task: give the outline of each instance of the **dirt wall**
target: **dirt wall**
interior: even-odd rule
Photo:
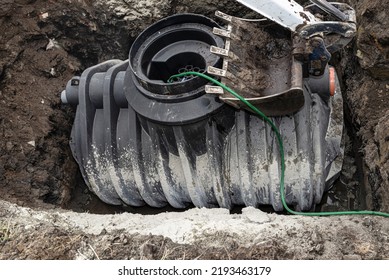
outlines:
[[[361,138],[365,175],[365,184],[371,188],[373,199],[373,208],[378,210],[389,211],[389,132],[388,128],[389,120],[389,29],[389,20],[386,14],[389,9],[389,2],[384,0],[372,1],[365,0],[361,1],[349,1],[355,3],[358,19],[358,32],[355,44],[350,48],[349,55],[345,69],[343,79],[346,85],[345,96],[351,115],[352,122],[357,132],[357,137]]]
[[[125,59],[133,38],[129,35],[127,22],[119,16],[97,9],[86,1],[40,1],[16,0],[14,1],[1,1],[0,6],[0,166],[0,198],[20,204],[33,207],[43,207],[66,206],[74,189],[85,188],[78,175],[78,169],[72,157],[68,144],[70,132],[74,116],[74,110],[60,104],[60,94],[71,77],[81,73],[84,69],[101,61],[113,58]]]

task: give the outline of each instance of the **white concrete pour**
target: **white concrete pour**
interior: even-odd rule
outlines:
[[[190,243],[201,238],[205,234],[212,234],[218,232],[227,232],[232,235],[244,235],[245,238],[254,238],[260,232],[267,229],[272,220],[280,220],[281,216],[269,215],[259,210],[252,208],[245,208],[241,215],[236,214],[230,215],[228,210],[224,209],[191,209],[182,213],[173,212],[154,215],[145,215],[126,213],[115,215],[105,215],[81,214],[69,212],[60,214],[69,224],[73,224],[76,227],[81,227],[85,232],[93,234],[98,234],[104,229],[109,232],[113,230],[122,229],[131,234],[136,233],[144,235],[161,235],[169,238],[178,243]]]
[[[54,225],[74,230],[78,229],[88,234],[93,234],[97,235],[104,231],[111,232],[117,230],[122,230],[129,234],[152,235],[161,235],[169,238],[173,241],[179,243],[190,243],[214,235],[225,235],[232,236],[245,243],[257,242],[257,237],[262,237],[282,233],[290,228],[297,229],[302,229],[304,226],[304,218],[293,217],[274,214],[268,214],[252,207],[244,208],[241,214],[230,214],[228,210],[219,208],[215,209],[197,208],[188,210],[184,212],[170,212],[153,215],[146,215],[126,213],[111,215],[103,215],[66,211],[56,212],[52,211],[44,212],[16,206],[7,202],[1,202],[7,211],[11,214],[17,215],[19,220],[29,220],[29,225],[33,225],[40,221],[44,221]],[[316,219],[308,218],[312,223]]]
[[[174,242],[181,244],[201,244],[201,246],[225,248],[226,244],[234,244],[245,247],[256,246],[263,248],[270,248],[274,246],[296,259],[338,259],[347,258],[350,254],[363,259],[375,259],[378,255],[387,256],[389,251],[389,220],[381,217],[363,216],[319,217],[307,217],[273,214],[268,214],[254,208],[244,208],[242,214],[231,214],[225,209],[191,209],[184,212],[170,212],[153,215],[146,215],[127,213],[112,215],[101,215],[60,210],[34,210],[17,206],[13,204],[0,200],[0,221],[7,221],[22,230],[43,230],[50,225],[65,231],[69,234],[83,234],[111,236],[118,236],[124,233],[142,236],[153,235],[159,235],[169,238]]]

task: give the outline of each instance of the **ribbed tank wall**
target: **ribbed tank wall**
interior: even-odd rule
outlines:
[[[79,92],[80,96],[72,136],[72,150],[81,168],[83,176],[93,192],[107,203],[140,206],[146,204],[156,207],[162,207],[169,204],[177,208],[184,208],[193,203],[196,207],[221,207],[230,208],[236,205],[243,205],[257,207],[261,205],[272,205],[275,210],[282,210],[281,198],[279,189],[280,167],[279,148],[273,131],[262,119],[246,111],[239,111],[225,105],[197,120],[179,125],[156,122],[138,114],[129,104],[116,97],[115,89],[121,89],[119,83],[124,84],[124,75],[128,62],[112,61],[86,71],[80,78]],[[285,185],[287,203],[298,207],[303,210],[308,210],[321,199],[328,180],[332,180],[333,175],[340,171],[340,165],[331,166],[335,159],[342,156],[341,142],[342,118],[341,111],[333,112],[332,107],[339,109],[343,105],[339,90],[329,103],[323,101],[319,95],[311,92],[307,85],[304,90],[305,106],[294,115],[271,118],[282,134],[286,162]],[[102,87],[102,98],[89,98],[88,82],[95,73],[103,73],[105,78]],[[94,102],[102,102],[98,107]],[[137,91],[128,94],[141,94]],[[126,87],[135,90],[137,87]],[[81,116],[89,116],[87,120]]]

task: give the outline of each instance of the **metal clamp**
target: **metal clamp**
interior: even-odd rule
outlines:
[[[331,53],[333,53],[345,47],[353,38],[356,34],[356,15],[354,9],[348,5],[343,3],[329,3],[323,0],[310,0],[316,4],[307,6],[306,9],[312,13],[319,14],[324,11],[332,16],[338,18],[342,18],[342,21],[323,21],[310,23],[299,27],[296,31],[302,37],[306,39],[319,35],[324,37],[328,43],[326,45],[327,50]],[[324,6],[316,5],[321,2]],[[332,11],[329,7],[332,7]]]

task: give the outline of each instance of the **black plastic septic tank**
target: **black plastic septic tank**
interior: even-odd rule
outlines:
[[[127,61],[111,60],[86,69],[81,76],[71,78],[61,96],[62,102],[77,106],[70,144],[74,157],[89,188],[103,201],[109,204],[139,206],[146,204],[155,207],[162,207],[169,204],[177,208],[184,208],[191,204],[200,207],[218,207],[231,208],[235,205],[253,206],[270,205],[277,211],[283,210],[280,189],[280,153],[274,132],[261,118],[247,111],[236,109],[220,101],[218,96],[205,93],[206,80],[197,76],[185,76],[170,81],[172,75],[187,72],[205,72],[209,65],[221,69],[222,59],[209,51],[211,46],[224,48],[224,40],[213,33],[213,28],[218,25],[210,19],[200,15],[186,14],[168,17],[147,28],[134,42]],[[287,203],[306,211],[321,201],[324,190],[331,185],[340,172],[343,155],[341,136],[343,127],[342,100],[338,82],[334,97],[325,98],[312,87],[308,79],[303,81],[304,106],[295,113],[271,118],[283,137],[286,170],[285,175],[285,198]]]

